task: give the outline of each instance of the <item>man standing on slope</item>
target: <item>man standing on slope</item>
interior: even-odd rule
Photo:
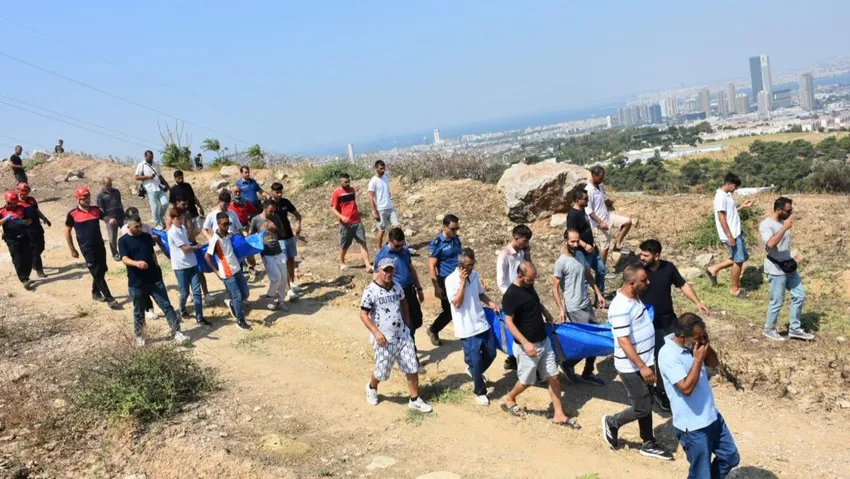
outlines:
[[[257,215],[263,208],[262,203],[264,199],[270,199],[270,196],[265,192],[257,181],[250,176],[250,167],[246,165],[240,166],[240,179],[236,180],[235,185],[241,188],[243,198],[248,202],[254,205]]]
[[[297,246],[297,236],[301,234],[301,228],[302,216],[290,200],[283,197],[283,184],[276,182],[271,185],[272,195],[271,199],[276,203],[276,213],[279,217],[282,228],[282,233],[279,238],[283,243],[283,248],[286,255],[287,273],[289,284],[287,296],[290,300],[297,298],[301,290],[300,286],[295,281],[295,259],[298,255]],[[295,222],[294,229],[291,224],[289,218],[290,213],[295,217]]]
[[[602,263],[606,265],[608,256],[612,246],[612,240],[615,228],[620,230],[613,246],[617,251],[622,249],[624,240],[634,222],[629,218],[610,212],[606,200],[606,194],[603,184],[605,176],[605,169],[600,166],[594,166],[591,170],[591,181],[586,187],[589,202],[586,211],[591,220],[595,243],[599,249]]]
[[[9,166],[13,171],[15,183],[28,183],[28,181],[24,166],[21,157],[23,151],[21,145],[15,146],[14,152],[10,157],[9,162]]]
[[[112,186],[112,179],[109,177],[103,177],[102,189],[98,194],[96,200],[97,206],[103,211],[104,215],[110,248],[114,260],[122,261],[118,251],[118,234],[124,224],[125,214],[120,191]]]
[[[627,266],[623,273],[623,285],[609,306],[608,316],[615,341],[614,364],[624,386],[631,405],[623,411],[612,416],[603,416],[603,438],[612,450],[619,447],[619,430],[624,426],[635,421],[639,424],[640,436],[643,442],[640,451],[640,455],[665,460],[673,460],[673,455],[657,445],[653,430],[652,405],[652,390],[657,380],[654,368],[654,353],[655,341],[654,330],[648,308],[640,301],[640,295],[647,289],[648,282],[646,270],[641,266]]]
[[[394,261],[390,258],[384,258],[377,263],[378,271],[374,280],[365,288],[361,301],[360,319],[370,332],[370,340],[374,349],[374,367],[370,381],[366,386],[366,400],[369,405],[376,406],[378,402],[377,388],[380,382],[388,380],[393,365],[397,363],[402,373],[406,375],[410,398],[408,404],[408,408],[424,413],[430,413],[433,409],[419,395],[418,371],[419,365],[414,346],[408,327],[409,321],[406,299],[402,287],[393,281],[394,271]]]
[[[766,257],[764,261],[764,272],[768,275],[769,281],[770,300],[763,335],[769,339],[777,341],[785,340],[775,331],[778,317],[784,303],[786,290],[791,291],[788,337],[809,341],[814,340],[814,335],[803,330],[800,319],[806,295],[797,267],[802,257],[792,257],[791,248],[791,229],[794,221],[790,218],[793,211],[792,199],[781,197],[775,201],[773,214],[761,222],[759,231],[766,250]]]
[[[518,265],[523,261],[531,261],[531,252],[530,241],[532,237],[532,230],[527,226],[523,224],[513,228],[512,233],[512,238],[508,245],[499,252],[497,256],[496,267],[497,286],[503,295],[516,278],[517,270]],[[507,352],[508,356],[504,363],[504,368],[508,370],[516,370],[517,366],[516,359],[510,352]]]
[[[239,261],[235,254],[232,243],[233,233],[231,229],[232,218],[225,212],[216,212],[217,228],[210,239],[205,259],[210,269],[217,272],[229,295],[229,299],[225,301],[237,323],[239,329],[249,331],[253,329],[246,321],[243,308],[244,302],[249,298],[249,290],[247,282],[241,269]],[[213,254],[217,261],[217,268],[212,261]]]
[[[349,248],[355,240],[358,244],[367,271],[373,270],[370,263],[365,231],[356,202],[354,189],[350,184],[350,175],[343,173],[339,176],[340,186],[332,194],[330,205],[332,212],[339,220],[340,251],[339,260],[339,270],[346,270],[345,257]]]
[[[168,190],[168,185],[162,177],[159,169],[154,163],[154,156],[152,150],[146,150],[144,161],[138,164],[135,173],[135,181],[141,181],[150,205],[154,227],[158,229],[164,229],[164,223],[165,211],[168,201],[164,190]]]
[[[676,324],[676,315],[673,308],[672,291],[673,286],[679,288],[686,297],[691,300],[701,313],[708,314],[709,310],[699,299],[691,286],[681,275],[675,265],[667,261],[661,259],[662,245],[657,240],[651,239],[640,243],[640,260],[645,268],[648,279],[648,286],[640,295],[641,301],[646,305],[653,308],[653,326],[655,330],[655,355],[657,384],[654,389],[655,399],[660,409],[666,412],[670,412],[670,402],[665,391],[665,385],[658,369],[658,355],[661,348],[664,344],[664,338],[672,332]]]
[[[92,300],[99,302],[106,302],[110,308],[117,309],[119,305],[114,299],[104,278],[108,270],[106,251],[100,228],[99,221],[104,219],[104,214],[97,206],[91,206],[91,194],[87,187],[81,186],[74,192],[78,203],[76,207],[67,214],[65,225],[65,239],[73,258],[77,259],[80,255],[75,247],[71,234],[72,228],[75,232],[76,238],[88,269],[93,278],[92,283]]]
[[[424,299],[424,293],[417,273],[412,263],[411,254],[405,243],[405,235],[401,228],[395,227],[389,230],[387,244],[376,254],[375,261],[376,266],[379,261],[387,257],[394,261],[394,282],[402,287],[408,307],[409,324],[408,324],[414,344],[416,348],[415,335],[416,330],[422,326],[423,318],[421,303]],[[379,270],[375,269],[374,274],[379,274]]]
[[[427,330],[429,338],[433,346],[439,346],[443,344],[438,335],[452,320],[450,304],[445,292],[445,278],[457,268],[459,255],[462,249],[462,244],[458,234],[460,228],[458,216],[450,214],[443,218],[443,230],[429,243],[429,274],[434,290],[434,295],[441,303],[441,312]]]
[[[748,260],[749,254],[745,242],[740,217],[738,211],[754,205],[752,200],[745,201],[740,207],[736,207],[732,194],[741,186],[741,179],[733,173],[728,173],[724,179],[724,185],[716,191],[713,207],[716,227],[719,238],[727,247],[730,254],[730,258],[705,270],[713,286],[717,287],[717,275],[721,270],[732,267],[731,280],[731,294],[738,298],[746,298],[748,294],[746,290],[740,288],[740,280],[743,268],[743,263]]]
[[[30,231],[29,227],[32,220],[26,217],[25,209],[19,202],[18,194],[14,191],[7,191],[5,195],[5,205],[0,210],[0,226],[2,224],[3,238],[7,244],[18,278],[26,290],[31,290],[34,283],[29,279],[32,271],[32,249]]]
[[[589,198],[586,190],[582,189],[573,189],[567,196],[567,200],[571,207],[567,214],[567,229],[577,230],[580,234],[579,243],[579,247],[589,268],[595,273],[595,282],[597,287],[604,295],[605,289],[605,278],[607,273],[606,266],[600,255],[600,250],[596,247],[593,229],[589,218],[586,212],[589,202]]]
[[[458,268],[445,279],[446,294],[450,302],[455,334],[463,346],[464,360],[467,365],[467,373],[473,380],[474,385],[473,390],[477,404],[485,406],[489,404],[484,374],[495,359],[497,347],[495,337],[491,332],[481,303],[486,304],[498,314],[499,306],[486,295],[478,273],[475,269],[475,254],[471,248],[465,248],[460,252]]]
[[[382,248],[384,232],[393,226],[399,226],[399,222],[396,210],[394,209],[390,191],[390,180],[386,170],[386,164],[381,160],[377,160],[374,165],[376,174],[368,183],[368,190],[373,217],[378,223],[377,244],[376,249]]]
[[[30,186],[26,183],[18,183],[17,188],[20,205],[25,208],[25,218],[31,221],[28,228],[32,250],[32,266],[39,278],[46,278],[47,276],[44,271],[43,262],[41,256],[45,249],[45,233],[41,223],[42,221],[50,227],[52,226],[51,222],[47,219],[41,211],[37,201],[30,194]]]

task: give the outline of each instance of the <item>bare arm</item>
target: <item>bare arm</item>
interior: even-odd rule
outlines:
[[[460,282],[460,286],[457,292],[451,300],[452,304],[459,309],[462,305],[466,287],[467,285],[467,278],[461,273]]]
[[[562,320],[565,320],[566,313],[565,306],[563,299],[560,293],[561,285],[561,281],[559,277],[555,276],[553,279],[552,292],[555,302],[556,306],[557,306]]]
[[[375,191],[369,191],[368,194],[369,194],[370,204],[372,208],[373,214],[374,216],[378,216],[378,211],[376,203],[375,195]]]
[[[348,218],[344,216],[333,206],[330,207],[330,208],[332,212],[339,220],[344,221],[344,222],[348,220]]]
[[[71,234],[72,228],[71,226],[65,226],[65,232],[64,236],[69,249],[75,258],[77,254]]]
[[[698,307],[700,311],[708,312],[707,308],[699,299],[692,287],[690,283],[686,283],[681,289],[684,295],[690,300]]]
[[[637,353],[628,336],[621,337],[616,337],[617,341],[629,360],[634,364],[641,370],[648,367],[647,366]]]
[[[214,264],[212,260],[212,256],[208,253],[207,252],[204,256],[206,262],[212,271],[216,271],[215,265]]]

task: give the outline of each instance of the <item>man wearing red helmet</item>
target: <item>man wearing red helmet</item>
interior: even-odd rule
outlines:
[[[30,276],[32,269],[32,249],[30,241],[29,228],[31,220],[25,217],[25,208],[19,204],[17,192],[8,190],[5,194],[5,206],[0,209],[0,222],[3,232],[3,238],[7,244],[18,277],[25,289],[30,290],[33,285]]]
[[[42,220],[48,227],[52,226],[51,222],[47,219],[41,211],[36,200],[30,195],[31,189],[27,183],[19,183],[17,186],[17,192],[19,199],[19,204],[25,208],[26,218],[32,220],[29,229],[30,241],[32,248],[32,266],[39,278],[46,278],[47,276],[44,272],[41,255],[45,249],[45,233],[42,224]]]
[[[106,272],[108,271],[106,250],[100,228],[99,221],[104,219],[104,214],[97,206],[91,206],[91,194],[87,187],[81,185],[74,194],[78,202],[77,207],[69,212],[66,218],[65,238],[73,258],[79,258],[79,252],[75,249],[71,233],[71,229],[75,231],[79,246],[93,279],[92,284],[92,300],[100,302],[106,302],[109,307],[115,309],[118,305],[111,294],[105,279]]]

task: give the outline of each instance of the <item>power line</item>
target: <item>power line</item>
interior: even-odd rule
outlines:
[[[46,149],[50,149],[49,148],[45,146],[38,143],[4,135],[0,135],[0,138],[4,138],[15,142],[21,145],[27,144],[28,145],[34,145],[40,148]]]
[[[71,78],[54,71],[47,69],[8,54],[0,52],[0,56],[4,57],[65,80],[119,100],[157,114],[169,117],[184,123],[220,136],[232,139],[242,143],[248,144],[248,142],[239,138],[228,135],[181,118],[171,114],[148,106],[107,91],[80,81]]]

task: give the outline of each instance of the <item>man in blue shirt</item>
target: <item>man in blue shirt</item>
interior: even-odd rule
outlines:
[[[445,279],[457,268],[459,255],[462,249],[462,243],[458,236],[459,226],[459,220],[457,216],[450,214],[443,217],[443,230],[429,243],[429,275],[433,285],[435,296],[441,303],[441,312],[428,329],[428,335],[431,342],[434,346],[442,345],[439,335],[440,331],[452,321],[451,306],[445,292]]]
[[[264,198],[269,199],[269,195],[265,192],[256,180],[250,177],[250,168],[247,166],[241,166],[240,171],[241,178],[235,182],[235,185],[240,187],[242,194],[242,198],[246,201],[252,203],[258,211],[262,211],[260,195]]]
[[[401,286],[408,304],[409,314],[409,322],[408,326],[415,345],[415,331],[422,326],[423,316],[420,303],[424,300],[424,293],[417,273],[412,264],[411,254],[405,243],[405,236],[403,230],[398,227],[394,227],[388,231],[388,241],[384,247],[377,252],[374,262],[374,273],[378,273],[378,264],[382,259],[387,258],[394,260],[394,272],[393,281]]]
[[[679,317],[675,325],[675,331],[665,337],[665,343],[659,353],[659,368],[664,379],[664,385],[672,410],[674,431],[690,463],[688,479],[724,479],[739,463],[740,457],[733,438],[723,418],[717,410],[705,366],[716,367],[719,363],[716,353],[710,346],[705,324],[700,317],[692,313],[685,313]]]

